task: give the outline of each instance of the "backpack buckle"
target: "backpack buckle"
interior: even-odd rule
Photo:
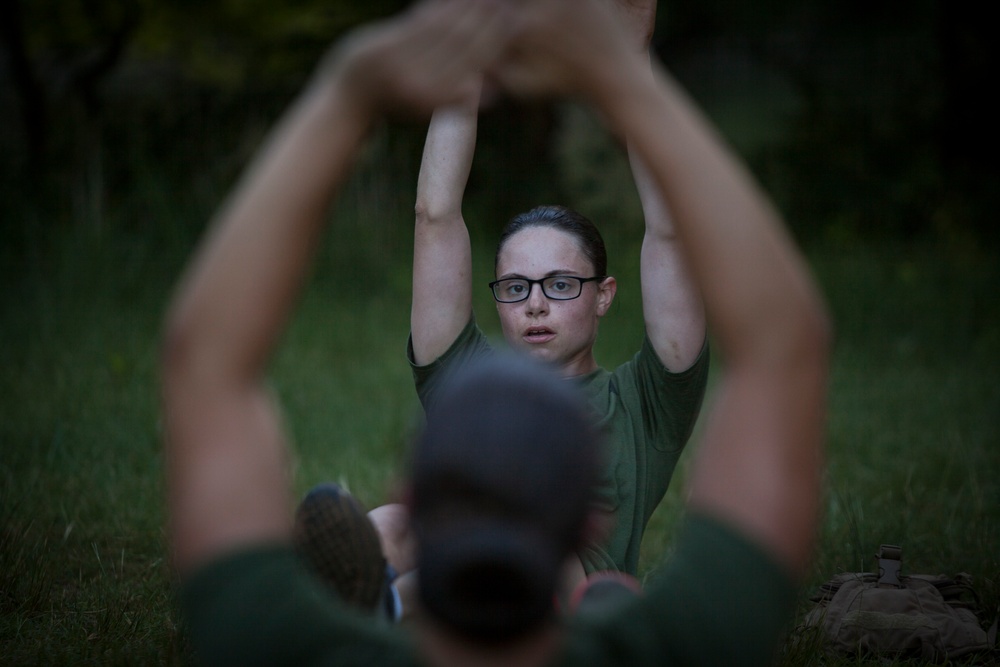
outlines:
[[[896,545],[890,545],[882,544],[876,555],[877,560],[878,584],[879,588],[902,588],[902,584],[900,580],[901,562],[901,547]]]

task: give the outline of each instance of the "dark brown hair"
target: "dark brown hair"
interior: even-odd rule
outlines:
[[[574,210],[564,206],[554,205],[542,205],[520,214],[509,220],[503,229],[498,242],[495,259],[495,269],[498,264],[500,255],[505,244],[511,237],[521,230],[532,227],[550,227],[569,234],[578,240],[584,255],[592,264],[595,276],[607,276],[607,253],[603,238],[595,225],[586,217]]]

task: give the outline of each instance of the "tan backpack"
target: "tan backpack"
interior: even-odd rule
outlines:
[[[878,573],[844,573],[823,584],[812,598],[816,605],[806,616],[805,625],[819,630],[824,645],[829,651],[850,655],[869,654],[919,659],[939,662],[979,652],[995,656],[997,622],[987,631],[983,629],[975,612],[978,608],[978,598],[971,584],[971,576],[962,572],[954,577],[901,574],[901,547],[883,544],[876,556]]]

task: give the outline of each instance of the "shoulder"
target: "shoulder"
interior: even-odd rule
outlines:
[[[588,389],[588,395],[601,420],[610,423],[625,419],[632,424],[633,437],[642,436],[650,446],[665,451],[675,451],[687,442],[701,409],[707,386],[710,360],[707,341],[693,365],[677,374],[668,370],[660,360],[647,337],[640,350],[629,360],[610,371],[594,377]]]
[[[765,549],[732,526],[713,517],[692,513],[684,521],[678,533],[674,555],[646,589],[651,610],[663,610],[655,603],[670,600],[669,607],[685,611],[669,622],[674,632],[674,650],[684,664],[770,664],[785,626],[794,613],[798,589],[793,575]]]
[[[616,367],[609,382],[627,399],[647,400],[654,399],[657,395],[688,391],[703,392],[707,383],[710,360],[709,344],[706,338],[700,351],[694,362],[687,369],[677,372],[670,371],[663,363],[657,354],[649,338],[645,336],[639,351],[629,360]]]
[[[692,514],[684,520],[677,533],[673,555],[648,580],[643,596],[612,614],[592,615],[577,618],[571,626],[563,664],[596,664],[586,656],[603,653],[612,644],[627,652],[621,661],[630,664],[741,665],[763,665],[772,663],[783,632],[793,615],[798,591],[793,577],[762,548],[728,525],[708,516]]]
[[[416,389],[422,405],[426,408],[432,400],[436,389],[446,370],[494,353],[494,349],[485,335],[478,326],[473,315],[457,337],[443,354],[429,364],[420,365],[415,362],[412,345],[412,337],[408,340],[407,351],[407,358],[411,368]]]
[[[288,545],[260,545],[233,552],[208,563],[183,580],[179,592],[179,600],[193,647],[207,664],[236,665],[259,662],[261,655],[294,655],[303,660],[308,657],[301,654],[302,646],[310,646],[314,658],[323,653],[363,650],[372,655],[381,655],[391,665],[410,652],[401,638],[370,623],[369,619],[349,608],[321,589]]]
[[[483,353],[491,352],[492,348],[485,335],[478,326],[473,315],[448,348],[443,354],[428,364],[421,365],[416,362],[413,348],[412,333],[407,342],[407,359],[414,373],[433,373],[455,361],[476,356]]]

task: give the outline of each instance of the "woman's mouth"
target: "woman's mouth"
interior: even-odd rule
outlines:
[[[522,337],[524,341],[533,344],[539,344],[548,342],[555,337],[555,333],[550,329],[546,327],[531,327],[526,329]]]

